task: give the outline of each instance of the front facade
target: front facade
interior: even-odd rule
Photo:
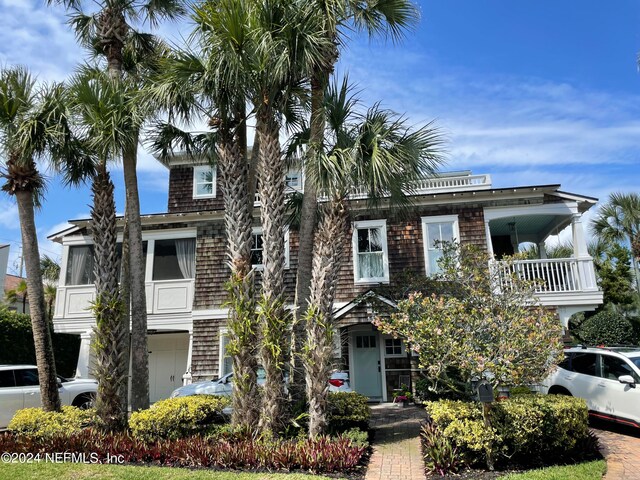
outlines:
[[[350,200],[353,217],[350,235],[344,245],[335,303],[335,317],[339,330],[335,347],[336,367],[349,371],[353,388],[375,400],[390,400],[394,388],[410,383],[418,364],[401,340],[385,337],[373,327],[374,307],[371,290],[380,286],[396,287],[407,274],[430,275],[436,271],[441,251],[434,242],[450,240],[476,244],[493,254],[499,269],[501,256],[515,252],[523,242],[539,245],[540,259],[523,261],[518,267],[528,277],[542,279],[538,293],[541,302],[556,310],[565,327],[572,313],[593,309],[602,302],[602,294],[597,288],[592,260],[587,254],[581,215],[595,204],[595,199],[561,192],[559,185],[493,189],[489,176],[458,172],[424,180],[416,187],[411,213],[400,216],[383,205],[374,211],[367,209],[364,196],[355,193]],[[170,165],[168,213],[143,216],[143,238],[145,246],[151,402],[167,397],[173,389],[185,383],[222,376],[230,371],[231,362],[226,353],[226,317],[224,283],[230,274],[226,262],[222,196],[214,167],[189,164],[177,158]],[[73,227],[50,237],[64,245],[54,324],[58,332],[81,334],[82,341],[77,373],[78,377],[90,376],[90,341],[94,321],[87,309],[95,294],[92,275],[92,251],[88,219],[71,222]],[[297,264],[298,232],[293,226],[283,232],[287,249],[285,279],[289,303],[293,302]],[[575,255],[566,259],[546,259],[544,239],[570,227]],[[260,201],[255,199],[252,259],[259,280],[262,258],[262,240],[259,219]],[[303,178],[298,172],[290,171],[284,180],[289,190],[301,190]]]

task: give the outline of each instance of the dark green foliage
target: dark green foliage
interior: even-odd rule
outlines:
[[[415,387],[417,400],[423,401],[432,401],[444,399],[453,400],[464,400],[471,401],[475,394],[472,392],[470,382],[464,380],[460,374],[452,368],[448,368],[439,378],[434,379],[425,377],[416,381]]]
[[[348,430],[343,432],[338,436],[340,437],[349,439],[354,446],[369,447],[369,432],[362,430],[358,428],[352,428]]]
[[[456,450],[467,465],[483,465],[487,451],[491,451],[497,468],[538,466],[593,458],[598,455],[588,428],[588,411],[584,400],[573,397],[552,395],[517,395],[509,399],[493,403],[490,410],[491,427],[487,428],[484,423],[481,403],[449,401],[428,402],[427,408],[430,417],[441,434]]]
[[[36,364],[34,343],[30,320],[29,316],[10,311],[0,306],[0,364]],[[59,375],[66,377],[73,377],[76,369],[81,338],[77,335],[54,333],[51,325],[52,338],[56,363],[56,370]]]
[[[88,457],[95,454],[101,462],[108,456],[121,456],[125,463],[165,465],[173,467],[278,470],[300,470],[318,473],[347,473],[355,471],[367,447],[355,445],[347,438],[332,438],[321,436],[316,439],[263,441],[250,438],[229,440],[196,436],[180,439],[161,439],[149,442],[134,437],[126,433],[103,433],[93,429],[86,429],[76,434],[35,440],[0,433],[0,451],[14,453],[39,453],[43,454],[55,452],[83,453]]]
[[[368,429],[371,412],[368,403],[368,397],[355,392],[335,392],[328,395],[328,428],[330,432],[335,433],[344,432],[353,428]]]
[[[609,345],[632,344],[635,342],[636,338],[632,323],[622,315],[612,311],[604,310],[585,320],[580,326],[575,333],[581,342],[590,345]]]
[[[594,258],[594,263],[596,270],[599,285],[603,292],[604,299],[603,301],[604,305],[611,304],[622,306],[630,306],[633,304],[634,292],[632,285],[631,255],[628,249],[620,244],[613,244],[608,245],[601,256]]]

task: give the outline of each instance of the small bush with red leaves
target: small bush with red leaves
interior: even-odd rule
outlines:
[[[105,434],[88,428],[79,433],[64,437],[55,437],[44,440],[17,437],[8,433],[0,435],[0,452],[45,454],[64,451],[73,453],[98,454],[100,461],[104,461],[110,456],[121,456],[127,464],[150,464],[179,467],[202,467],[227,469],[270,470],[301,470],[317,473],[338,473],[354,471],[360,462],[366,450],[364,446],[355,445],[350,439],[343,437],[334,438],[320,437],[315,440],[280,440],[264,441],[247,438],[233,441],[197,436],[179,439],[163,439],[152,442],[146,442],[126,434]]]

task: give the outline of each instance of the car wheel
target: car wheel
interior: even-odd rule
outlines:
[[[566,388],[559,386],[552,386],[549,390],[549,394],[572,396],[572,395]]]
[[[71,405],[80,409],[85,410],[94,407],[95,398],[95,394],[89,393],[85,393],[87,394],[82,394],[76,397]]]

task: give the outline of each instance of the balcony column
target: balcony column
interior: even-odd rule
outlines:
[[[492,244],[490,228],[489,221],[485,219],[484,225],[485,223],[485,231],[487,250],[489,257],[492,258],[494,257],[494,253]]]
[[[546,249],[546,245],[544,241],[538,243],[538,247],[539,257],[541,259],[546,259],[548,258]]]
[[[185,373],[182,377],[183,381],[183,385],[188,385],[192,383],[191,365],[192,363],[193,339],[193,331],[191,330],[188,332],[189,336],[188,353],[186,369]]]
[[[92,364],[91,352],[92,330],[87,330],[80,335],[81,340],[76,371],[75,378],[87,379],[92,378],[91,371],[91,362]]]
[[[597,290],[597,287],[592,259],[588,252],[582,221],[581,214],[575,213],[572,218],[572,237],[574,254],[577,264],[579,287],[582,290]]]

